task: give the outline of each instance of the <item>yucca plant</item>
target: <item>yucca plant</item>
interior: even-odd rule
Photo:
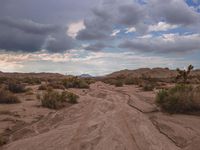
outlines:
[[[187,69],[188,70],[179,70],[181,69],[177,68],[178,75],[176,76],[176,80],[183,79],[183,83],[187,83],[187,82],[189,75],[194,67],[191,65],[189,65]]]

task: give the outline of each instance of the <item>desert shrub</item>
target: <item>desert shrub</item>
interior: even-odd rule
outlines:
[[[144,83],[146,84],[142,85],[144,91],[152,91],[155,87],[156,86],[152,83]]]
[[[107,84],[114,85],[117,87],[119,87],[123,86],[124,82],[124,79],[122,79],[118,77],[119,78],[105,78],[101,79],[101,81]]]
[[[136,79],[130,78],[126,78],[124,82],[126,85],[132,85],[136,83],[135,80]]]
[[[63,83],[56,82],[52,82],[48,84],[48,86],[53,88],[56,89],[63,89],[64,90],[65,89],[64,85],[61,84]]]
[[[125,77],[124,84],[129,85],[134,85],[132,84],[136,85],[139,85],[142,81],[142,80],[138,78],[128,77],[126,79]]]
[[[104,79],[101,81],[107,84],[114,85],[116,81],[114,81],[116,80],[111,78],[108,78]]]
[[[63,80],[63,84],[65,87],[66,88],[89,88],[89,84],[83,79],[76,77],[69,77],[71,78],[67,78]]]
[[[8,139],[5,138],[0,136],[0,146],[2,146],[6,144],[7,144],[8,140]]]
[[[41,102],[43,107],[46,107],[52,109],[58,109],[64,107],[64,102],[66,102],[66,97],[65,93],[61,93],[61,94],[58,92],[51,90],[49,90],[43,94],[41,98]]]
[[[26,77],[22,79],[22,82],[25,83],[33,85],[40,84],[41,84],[41,80],[38,78],[28,77]]]
[[[0,89],[0,103],[3,104],[8,104],[19,103],[20,102],[18,98],[10,92],[6,90],[2,89]]]
[[[26,95],[33,95],[35,93],[33,91],[29,90],[27,90],[26,93]]]
[[[47,90],[48,88],[46,84],[41,84],[38,88],[38,90]]]
[[[123,86],[123,82],[120,80],[116,80],[114,84],[116,87],[122,87]]]
[[[93,78],[84,78],[85,82],[90,85],[91,84],[96,82],[97,81]]]
[[[9,78],[4,77],[0,77],[0,84],[1,84],[5,83],[9,81]]]
[[[73,93],[69,92],[68,91],[67,96],[68,102],[73,104],[77,103],[77,98],[78,100],[79,96]]]
[[[176,86],[168,90],[161,90],[157,95],[156,99],[156,103],[165,111],[172,113],[177,113],[188,112],[198,110],[200,110],[200,87],[193,87],[189,85],[181,84],[180,85],[176,85]]]
[[[59,109],[65,106],[67,102],[75,104],[76,103],[77,103],[78,96],[72,93],[63,91],[64,92],[60,93],[56,91],[52,90],[48,90],[48,91],[43,94],[43,95],[39,97],[41,101],[43,107],[46,107],[52,109]]]
[[[8,86],[8,90],[14,93],[21,93],[26,92],[26,89],[24,85],[23,84],[11,81],[12,82],[9,82]]]

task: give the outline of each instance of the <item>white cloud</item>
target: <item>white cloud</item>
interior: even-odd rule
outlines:
[[[147,35],[139,36],[138,38],[144,39],[151,38],[154,36],[150,34],[145,34]]]
[[[136,30],[136,28],[135,27],[132,27],[124,29],[126,30],[125,32],[126,34],[129,33],[137,31]]]
[[[182,55],[187,53],[190,54],[194,53],[195,52],[199,52],[200,48],[200,34],[193,34],[183,35],[178,33],[176,34],[169,33],[167,34],[163,34],[159,36],[148,37],[144,38],[135,38],[131,40],[128,40],[120,44],[119,47],[124,49],[125,48],[142,53],[155,52],[153,53],[162,54],[182,54]]]
[[[111,34],[111,36],[116,36],[119,32],[120,34],[120,30],[116,30],[118,29],[114,30],[113,31]]]
[[[88,73],[94,75],[101,75],[111,73],[111,72],[123,69],[134,69],[142,67],[158,67],[158,63],[160,67],[175,67],[185,64],[189,63],[181,58],[168,58],[160,56],[148,56],[140,54],[135,54],[137,53],[131,51],[127,52],[115,52],[117,53],[109,52],[94,52],[83,50],[77,50],[73,49],[73,50],[68,51],[63,54],[58,53],[54,54],[45,52],[29,53],[25,54],[15,53],[4,54],[6,53],[0,53],[0,70],[5,71],[31,72],[40,72],[40,71],[65,73],[70,74],[78,75],[84,73]]]
[[[172,25],[165,22],[158,22],[158,23],[154,25],[150,25],[149,28],[150,33],[152,31],[165,31],[179,27],[176,25]]]
[[[83,21],[82,20],[77,22],[72,23],[68,26],[67,35],[75,39],[77,35],[78,32],[86,28],[85,27],[85,26]]]
[[[162,37],[159,37],[164,41],[169,41],[173,42],[177,39],[175,38],[180,36],[181,35],[170,33],[168,34],[163,34]]]

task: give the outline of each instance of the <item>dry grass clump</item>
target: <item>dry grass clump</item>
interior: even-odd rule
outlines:
[[[60,89],[64,90],[65,88],[63,85],[55,82],[52,82],[48,84],[41,84],[38,88],[38,90],[48,90],[49,88],[56,89]]]
[[[38,88],[38,90],[47,90],[48,88],[46,84],[41,84]]]
[[[146,91],[151,91],[155,88],[155,84],[151,82],[146,82],[148,83],[144,83],[142,86],[143,90]]]
[[[30,77],[26,77],[20,80],[24,83],[26,83],[32,85],[42,84],[41,83],[41,79],[37,78]]]
[[[0,146],[2,146],[6,144],[7,144],[8,140],[9,139],[3,138],[5,137],[0,136]]]
[[[124,84],[129,85],[137,85],[141,82],[139,78],[127,77],[126,79],[125,77]]]
[[[104,78],[106,79],[102,79],[101,81],[107,84],[113,85],[117,87],[122,87],[124,83],[124,80],[116,78]]]
[[[123,82],[120,80],[116,80],[114,84],[116,87],[122,87],[123,86]]]
[[[56,91],[52,90],[48,90],[48,91],[44,93],[41,97],[39,97],[41,101],[43,107],[49,108],[52,109],[58,109],[62,108],[66,106],[66,103],[73,103],[73,104],[77,103],[78,96],[72,93],[63,91],[64,92],[60,93]]]
[[[106,79],[102,79],[101,81],[107,84],[114,85],[115,85],[116,79],[112,78],[104,78]]]
[[[57,82],[53,81],[55,82],[51,82],[46,86],[51,87],[54,89],[60,89],[64,90],[65,89],[64,85],[61,84],[63,83]]]
[[[5,77],[0,77],[0,84],[4,84],[8,82],[9,80],[9,78]]]
[[[27,91],[28,90],[24,87],[26,86],[20,83],[18,83],[14,81],[10,81],[8,84],[8,90],[14,93],[22,93]]]
[[[19,103],[20,101],[15,95],[8,91],[4,89],[0,89],[0,104],[8,104]]]
[[[137,85],[141,87],[144,87],[142,88],[146,91],[150,91],[153,90],[157,82],[157,79],[155,79],[148,77],[149,78],[145,77],[139,77],[123,76],[116,76],[118,77],[113,77],[105,78],[100,81],[102,81],[107,84],[118,86],[123,86],[124,84],[127,85]]]
[[[89,88],[89,82],[88,84],[87,80],[81,78],[75,77],[69,77],[71,78],[67,78],[63,80],[63,84],[65,88]]]
[[[77,98],[78,100],[79,96],[73,93],[69,92],[68,91],[67,96],[68,102],[72,104],[76,104],[77,102]]]
[[[193,87],[189,85],[183,84],[179,84],[174,87],[168,90],[161,90],[157,95],[156,99],[156,103],[165,111],[171,113],[182,113],[186,112],[199,111],[200,109],[200,86],[198,87]]]

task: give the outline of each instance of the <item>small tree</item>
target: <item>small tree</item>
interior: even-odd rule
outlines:
[[[178,74],[176,78],[178,80],[179,79],[183,79],[183,83],[186,83],[190,73],[194,67],[191,65],[189,65],[187,69],[188,70],[180,70],[178,67],[177,70]]]

